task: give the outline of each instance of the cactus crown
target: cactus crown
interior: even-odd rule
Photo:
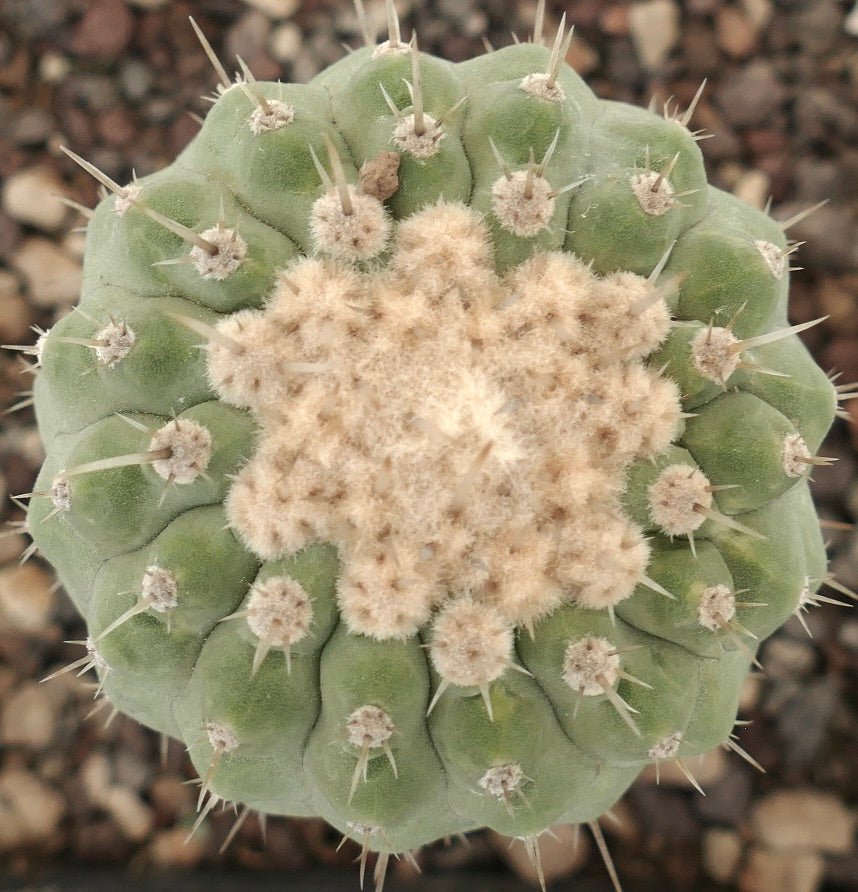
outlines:
[[[38,546],[56,567],[91,630],[83,666],[97,668],[105,694],[133,717],[186,741],[201,780],[201,818],[224,799],[276,814],[320,815],[379,855],[378,886],[388,857],[449,834],[487,825],[522,840],[538,865],[537,837],[554,821],[595,823],[645,764],[699,753],[730,738],[742,680],[761,640],[794,612],[814,603],[827,569],[806,475],[836,409],[835,392],[786,321],[788,246],[781,225],[708,185],[688,113],[661,116],[597,99],[564,62],[571,35],[562,21],[552,48],[542,47],[542,2],[533,40],[454,66],[403,43],[391,2],[389,33],[302,86],[258,83],[247,70],[232,84],[225,74],[201,132],[169,169],[122,187],[70,151],[111,193],[90,220],[81,308],[39,339],[35,402],[48,452],[27,520]]]

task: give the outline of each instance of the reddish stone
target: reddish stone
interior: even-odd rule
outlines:
[[[132,36],[134,28],[134,16],[122,0],[95,0],[89,4],[83,17],[74,29],[69,44],[70,51],[78,55],[103,59],[115,59],[125,50]]]

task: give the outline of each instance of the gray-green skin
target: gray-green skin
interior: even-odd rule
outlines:
[[[764,214],[708,186],[696,141],[678,121],[596,98],[568,66],[558,72],[566,101],[547,101],[519,89],[522,76],[547,69],[548,50],[525,43],[457,65],[420,55],[426,111],[437,117],[467,97],[445,121],[440,153],[423,162],[402,154],[398,189],[385,204],[397,220],[441,198],[468,203],[487,215],[500,271],[545,248],[574,252],[601,274],[620,269],[648,275],[673,245],[662,279],[684,276],[668,300],[676,325],[648,363],[678,381],[689,417],[683,438],[659,459],[631,468],[625,502],[629,514],[653,537],[649,576],[675,596],[673,601],[644,586],[616,607],[616,617],[566,604],[517,636],[517,659],[532,675],[507,670],[491,687],[492,720],[477,689],[452,687],[426,715],[437,682],[421,640],[381,641],[350,634],[338,619],[335,595],[338,564],[335,547],[320,542],[285,560],[260,563],[227,528],[222,505],[232,475],[253,453],[256,427],[249,414],[220,402],[207,381],[202,339],[168,312],[213,323],[228,313],[262,305],[278,270],[315,248],[307,223],[312,203],[325,192],[310,151],[324,159],[329,136],[353,183],[363,161],[391,148],[394,119],[379,84],[401,110],[410,107],[411,55],[356,51],[306,85],[257,84],[264,96],[293,104],[296,119],[283,129],[255,136],[247,123],[254,104],[238,86],[225,91],[212,108],[200,133],[170,168],[140,181],[142,202],[200,233],[216,224],[221,210],[246,241],[250,252],[240,269],[222,281],[205,280],[188,264],[157,264],[186,256],[189,245],[133,207],[117,215],[114,196],[102,201],[89,224],[81,310],[62,319],[43,341],[35,386],[36,412],[48,455],[35,489],[46,491],[59,471],[96,459],[147,450],[150,436],[117,413],[153,430],[175,417],[196,419],[211,431],[214,453],[205,478],[168,488],[148,463],[72,476],[70,509],[55,511],[49,498],[33,498],[28,523],[40,551],[54,566],[97,641],[104,694],[119,708],[155,730],[183,739],[202,778],[216,755],[200,729],[214,721],[233,728],[240,746],[220,756],[209,782],[213,794],[272,814],[317,815],[380,851],[402,852],[456,832],[487,825],[512,836],[534,836],[556,821],[591,821],[615,803],[667,734],[682,733],[679,758],[700,753],[728,739],[753,649],[816,591],[826,571],[825,555],[806,477],[788,478],[777,462],[776,435],[799,431],[814,452],[833,420],[834,390],[795,335],[748,352],[749,363],[722,385],[701,377],[689,361],[689,340],[703,326],[733,323],[736,337],[747,338],[787,325],[787,274],[775,277],[754,242],[787,247],[781,228]],[[243,621],[220,621],[240,609],[254,579],[283,574],[300,581],[313,600],[314,625],[291,652],[291,673],[276,649],[250,677],[256,639]],[[702,469],[713,483],[741,483],[740,489],[717,492],[716,505],[764,539],[707,520],[694,534],[696,557],[687,538],[662,535],[650,515],[645,493],[660,468],[677,462]],[[542,158],[556,134],[559,140],[544,175],[556,188],[584,179],[559,197],[551,224],[531,238],[503,229],[492,212],[490,191],[500,172],[489,138],[513,170]],[[623,669],[652,688],[621,679],[616,690],[636,713],[637,736],[605,696],[580,696],[563,682],[560,671],[565,646],[585,635],[603,635],[624,651]],[[397,772],[379,747],[370,751],[366,778],[348,799],[358,753],[345,737],[344,719],[367,702],[386,710],[398,730],[390,741]],[[100,633],[137,602],[143,573],[152,563],[169,569],[179,583],[178,605],[167,613],[144,611],[99,640]],[[696,619],[701,591],[716,583],[741,592],[737,617],[754,638],[713,633]],[[630,177],[647,169],[662,170],[678,152],[670,183],[686,196],[662,217],[644,214],[630,190]],[[112,367],[100,364],[92,350],[61,338],[90,338],[111,318],[126,321],[138,337],[129,355]],[[517,763],[526,779],[507,804],[479,787],[487,768]]]

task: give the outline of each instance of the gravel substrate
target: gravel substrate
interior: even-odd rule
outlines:
[[[29,492],[42,454],[31,411],[26,407],[5,417],[0,437],[2,516],[9,533],[0,540],[0,889],[232,889],[254,876],[253,889],[356,889],[355,844],[336,849],[340,838],[320,821],[269,819],[265,835],[255,816],[243,823],[226,852],[219,853],[236,815],[218,812],[186,843],[195,815],[194,773],[183,749],[106,710],[93,711],[93,677],[67,673],[44,685],[39,680],[80,658],[83,628],[48,568],[37,558],[18,564],[27,542],[17,529],[24,513],[6,496]],[[66,144],[121,183],[166,166],[195,132],[216,78],[186,19],[192,14],[224,62],[240,55],[259,79],[306,80],[362,40],[351,3],[316,0],[0,0],[0,343],[26,344],[70,309],[79,292],[83,217],[56,196],[93,206],[97,185],[59,150]],[[577,29],[568,60],[603,98],[687,105],[705,77],[706,88],[692,124],[715,135],[701,142],[713,183],[761,207],[771,198],[773,215],[781,220],[826,198],[829,203],[789,230],[801,246],[793,288],[792,323],[829,316],[803,335],[823,368],[842,371],[842,383],[858,379],[858,6],[833,0],[649,1],[634,4],[584,1],[549,5],[549,34],[564,10]],[[853,611],[827,604],[805,616],[812,638],[795,619],[762,647],[763,670],[746,684],[739,741],[766,773],[721,750],[690,766],[708,794],[701,798],[680,773],[661,768],[660,785],[646,772],[602,825],[626,890],[740,889],[744,892],[858,890],[858,622]],[[459,61],[482,52],[484,34],[496,48],[530,32],[534,3],[485,0],[406,0],[397,3],[406,37],[416,28],[422,49]],[[523,888],[533,873],[522,848],[486,832],[418,852],[423,878],[404,860],[391,867],[390,888],[454,890],[465,871],[471,892]],[[846,404],[853,421],[838,420],[821,453],[839,461],[815,472],[815,495],[828,527],[832,571],[843,584],[858,589],[858,451],[858,400]],[[542,858],[555,889],[608,889],[599,854],[585,832],[577,843],[560,827],[557,840],[544,837]],[[0,353],[0,406],[14,404],[29,386],[18,355]],[[372,21],[383,30],[384,3],[366,0]]]

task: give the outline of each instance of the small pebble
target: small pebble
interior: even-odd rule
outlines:
[[[134,17],[123,0],[93,0],[84,7],[85,11],[84,16],[74,27],[68,47],[73,53],[87,58],[114,59],[125,50],[132,36],[134,28]]]
[[[852,9],[843,21],[843,29],[848,34],[858,37],[858,2],[856,2]]]
[[[300,0],[243,0],[247,5],[257,10],[272,19],[281,19],[290,17],[297,11],[300,5]]]
[[[13,628],[21,632],[34,634],[43,631],[48,624],[56,608],[57,595],[54,589],[54,576],[37,563],[29,562],[23,564],[11,564],[0,569],[0,612]]]
[[[285,23],[275,28],[271,34],[268,43],[269,50],[274,59],[282,63],[292,62],[302,46],[303,36],[300,28],[293,23]]]
[[[198,865],[205,855],[206,849],[204,840],[197,834],[188,839],[188,829],[182,826],[178,826],[156,832],[147,850],[148,860],[154,868],[172,868],[182,870],[189,870]]]
[[[824,861],[818,854],[809,852],[772,852],[755,846],[751,850],[738,879],[738,889],[742,892],[816,892],[820,889],[824,873]]]
[[[790,239],[804,242],[801,248],[801,265],[806,268],[814,268],[828,275],[854,272],[858,267],[858,219],[851,207],[838,205],[833,202],[820,208],[789,229]],[[784,219],[811,206],[813,202],[802,196],[802,200],[779,206],[777,215],[778,219]]]
[[[787,98],[787,92],[770,61],[759,59],[749,63],[737,72],[724,78],[717,90],[716,96],[718,104],[728,122],[739,127],[758,126],[764,124],[780,109]]]
[[[39,60],[39,76],[42,81],[49,84],[60,84],[72,70],[73,66],[67,55],[58,52],[49,50],[43,54]]]
[[[0,851],[12,849],[27,844],[34,844],[48,840],[55,834],[66,810],[65,800],[61,794],[43,782],[34,774],[21,768],[9,766],[0,773]]]
[[[246,63],[263,53],[272,28],[271,20],[259,11],[249,10],[229,29],[226,38],[226,53],[229,58],[240,56]]]
[[[133,842],[139,842],[145,839],[150,833],[154,825],[154,814],[151,808],[144,803],[136,792],[129,787],[118,785],[114,785],[105,791],[100,801],[100,805],[114,818],[126,838]]]
[[[4,703],[0,715],[0,743],[6,746],[20,746],[35,751],[43,750],[53,742],[57,727],[59,712],[68,700],[68,689],[62,685],[41,684],[32,681],[23,683]]]
[[[34,335],[30,328],[34,321],[34,315],[31,309],[23,297],[20,280],[16,276],[7,270],[0,269],[0,342],[8,344],[22,344],[32,342]]]
[[[152,88],[155,76],[151,67],[141,60],[137,59],[130,59],[122,63],[119,73],[120,88],[123,96],[131,102],[138,103],[145,99]]]
[[[93,805],[100,805],[107,793],[112,783],[112,768],[108,758],[104,752],[97,750],[93,750],[80,768],[78,773],[87,797]]]
[[[711,877],[717,882],[725,884],[729,883],[734,877],[742,856],[743,848],[743,840],[737,831],[714,827],[706,830],[703,835],[702,842],[702,855],[704,868]]]
[[[5,212],[19,222],[33,226],[45,232],[53,232],[59,229],[67,219],[68,210],[58,196],[68,197],[68,190],[52,168],[42,165],[38,165],[33,167],[22,169],[7,179],[3,189],[2,205]]]
[[[767,26],[771,20],[774,13],[774,6],[772,0],[741,0],[741,5],[747,20],[750,26],[755,32],[759,32]]]
[[[11,129],[11,136],[16,145],[24,147],[36,146],[46,141],[56,126],[53,117],[43,108],[39,107],[23,108],[15,117]]]
[[[772,849],[783,851],[810,851],[837,854],[848,853],[852,845],[856,822],[855,817],[836,796],[810,789],[795,791],[785,790],[770,794],[754,807],[751,817],[751,826],[757,841]]]
[[[680,35],[680,9],[673,0],[646,0],[630,7],[628,12],[630,32],[638,57],[646,70],[655,71],[661,67],[679,41]]]
[[[806,56],[830,56],[832,46],[836,41],[843,27],[843,15],[837,0],[814,0],[814,2],[798,4],[794,13],[787,19],[790,32],[801,48]],[[806,59],[808,63],[818,64],[818,60]]]
[[[761,663],[768,678],[776,680],[795,680],[806,676],[813,671],[816,663],[816,653],[814,647],[806,641],[798,640],[792,640],[782,635],[771,639],[764,644]]]
[[[81,266],[53,242],[45,238],[34,236],[24,240],[10,258],[10,263],[23,277],[26,283],[30,300],[36,307],[47,308],[73,304],[79,297],[82,278]]]
[[[719,9],[716,18],[716,41],[720,49],[729,56],[736,59],[742,59],[751,55],[757,45],[757,36],[755,30],[742,10],[732,6],[724,6]]]
[[[853,620],[842,624],[838,632],[838,642],[845,647],[858,653],[858,621]]]

